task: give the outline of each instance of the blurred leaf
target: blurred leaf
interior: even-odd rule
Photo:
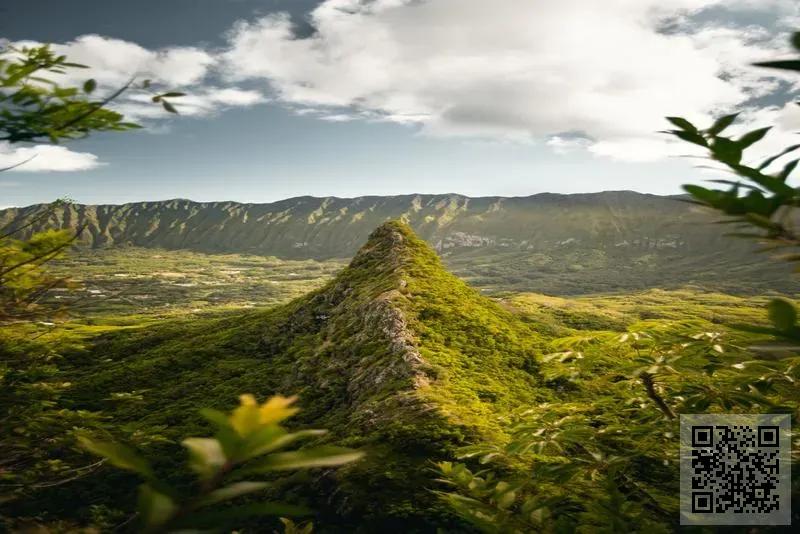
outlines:
[[[167,111],[174,114],[178,114],[178,112],[174,106],[166,100],[162,100],[161,103],[163,108]]]
[[[200,501],[200,506],[206,506],[233,499],[240,496],[262,490],[270,485],[266,482],[258,482],[243,481],[233,483],[225,487],[213,491]]]
[[[139,512],[146,526],[151,527],[157,526],[162,524],[169,519],[172,514],[178,509],[175,503],[168,497],[154,490],[146,484],[139,487],[139,491],[138,504]]]
[[[212,438],[188,438],[183,440],[182,444],[189,450],[190,456],[189,464],[191,469],[205,479],[213,477],[227,462],[227,458],[219,441]]]
[[[680,117],[666,117],[666,119],[674,125],[683,130],[689,132],[697,133],[698,130],[692,123],[685,119]]]
[[[231,428],[231,423],[229,420],[227,415],[220,411],[208,408],[200,409],[200,415],[207,420],[212,423],[216,426],[220,428]]]
[[[741,161],[742,155],[742,148],[735,142],[729,139],[722,137],[718,137],[714,139],[711,149],[714,159],[727,164],[737,164]]]
[[[328,431],[311,429],[292,433],[288,433],[280,427],[272,425],[257,431],[249,436],[242,445],[241,454],[243,459],[253,458],[285,447],[303,438],[323,435]]]
[[[757,170],[763,170],[776,160],[800,148],[800,144],[796,144],[788,147],[779,153],[766,159],[758,166]]]
[[[798,164],[800,159],[796,159],[787,163],[783,168],[777,175],[777,178],[785,182],[789,176],[794,170]]]
[[[153,477],[154,473],[148,463],[136,453],[132,450],[120,444],[107,442],[101,442],[95,441],[85,436],[79,436],[78,439],[82,446],[95,454],[106,458],[114,465],[122,469],[135,472],[147,478]]]
[[[83,91],[88,94],[92,93],[95,89],[96,87],[96,83],[94,79],[89,79],[84,82],[83,87]]]
[[[735,121],[739,114],[740,113],[734,113],[722,117],[715,121],[711,127],[705,131],[709,136],[716,136],[726,129],[728,127]]]
[[[742,150],[748,147],[762,139],[773,127],[765,127],[763,128],[757,129],[749,132],[745,134],[740,138],[736,142]]]
[[[667,133],[675,136],[685,141],[690,142],[699,146],[708,147],[708,143],[704,137],[698,133],[693,132],[689,131],[677,130],[669,130],[661,133]]]
[[[261,473],[273,471],[320,467],[337,466],[357,460],[363,457],[364,453],[345,448],[328,446],[312,449],[272,454],[258,462],[246,470],[247,473]]]
[[[797,320],[797,312],[795,306],[787,300],[782,298],[773,298],[768,305],[768,312],[769,318],[775,328],[781,331],[790,331],[795,327]]]
[[[778,69],[785,70],[800,71],[800,60],[779,60],[775,61],[757,62],[751,65],[762,67]]]
[[[748,221],[752,224],[759,227],[770,230],[774,230],[780,228],[780,224],[776,223],[765,217],[755,213],[746,213],[745,216]]]

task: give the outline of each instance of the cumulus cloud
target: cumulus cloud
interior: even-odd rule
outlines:
[[[40,145],[29,147],[12,148],[6,144],[0,144],[0,169],[26,162],[13,170],[16,172],[63,172],[91,170],[102,165],[97,156],[90,153],[73,151],[64,146]]]
[[[774,92],[782,79],[800,89],[797,80],[779,72],[748,67],[751,61],[776,58],[787,52],[787,27],[732,26],[723,20],[709,22],[698,16],[713,10],[719,15],[738,11],[768,13],[782,21],[798,20],[800,4],[794,0],[566,0],[551,2],[523,0],[460,0],[456,6],[452,0],[324,0],[308,17],[316,33],[300,38],[288,15],[276,14],[237,23],[228,35],[230,46],[219,58],[219,66],[230,81],[264,79],[280,100],[295,106],[308,106],[320,117],[319,109],[329,108],[328,121],[359,113],[360,118],[418,125],[424,135],[540,140],[560,152],[583,147],[598,156],[637,161],[655,160],[683,151],[683,146],[655,132],[668,126],[663,116],[680,115],[706,124],[716,116]],[[557,136],[562,131],[583,131],[592,143],[568,141]],[[774,115],[774,111],[764,110],[751,124]],[[672,20],[679,30],[668,32],[662,28]]]
[[[174,46],[158,50],[149,50],[135,43],[98,35],[83,35],[70,42],[50,44],[55,54],[63,54],[72,62],[87,65],[88,69],[69,69],[63,74],[43,74],[63,86],[80,86],[86,79],[93,78],[97,83],[96,95],[110,95],[135,76],[139,80],[150,79],[156,89],[184,91],[187,96],[171,100],[181,115],[197,117],[212,116],[226,109],[252,106],[267,101],[262,92],[233,86],[220,86],[211,82],[214,68],[218,60],[212,52],[195,47]],[[72,151],[63,147],[38,146],[0,153],[1,168],[24,160],[35,152],[38,157],[14,170],[24,172],[89,170],[100,165],[98,158],[92,154]],[[167,120],[175,117],[151,101],[152,94],[132,87],[107,106],[125,116],[126,120],[138,122],[145,126],[145,131],[160,133],[170,130]],[[17,47],[33,47],[42,44],[34,41],[17,41],[10,43]]]

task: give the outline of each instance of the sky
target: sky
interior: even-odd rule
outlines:
[[[18,46],[52,42],[53,50],[90,67],[53,78],[64,86],[79,86],[88,77],[98,81],[97,94],[110,94],[133,76],[152,79],[157,88],[188,93],[174,102],[181,115],[166,113],[141,92],[129,91],[111,106],[145,128],[134,132],[99,133],[61,146],[0,144],[0,168],[37,156],[12,171],[0,173],[0,206],[21,206],[68,197],[85,204],[118,203],[184,198],[200,201],[269,202],[296,196],[338,196],[456,193],[471,196],[525,196],[543,192],[567,193],[624,190],[661,194],[679,194],[681,185],[720,177],[694,167],[703,163],[687,145],[657,132],[669,127],[664,116],[683,116],[705,127],[722,114],[741,111],[741,121],[731,129],[734,134],[773,124],[773,131],[747,155],[758,160],[795,142],[800,126],[800,108],[791,102],[800,95],[800,76],[748,66],[754,61],[792,57],[788,34],[800,27],[800,3],[796,0],[386,0],[74,0],[29,0],[0,7],[0,36]]]

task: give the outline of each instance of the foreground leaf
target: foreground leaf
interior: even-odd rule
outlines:
[[[95,441],[85,436],[79,436],[78,439],[81,445],[91,452],[99,456],[106,458],[114,465],[122,469],[135,472],[147,478],[154,478],[154,473],[148,462],[131,449],[121,444]]]

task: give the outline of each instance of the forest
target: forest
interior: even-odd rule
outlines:
[[[733,176],[711,188],[687,183],[684,197],[655,198],[629,193],[514,199],[468,199],[474,211],[498,213],[497,219],[469,212],[463,196],[385,198],[357,218],[355,201],[297,198],[280,206],[196,204],[177,201],[115,207],[79,205],[68,199],[0,212],[0,526],[7,532],[437,534],[781,532],[791,527],[748,520],[724,527],[705,522],[684,494],[684,415],[768,415],[785,447],[780,470],[790,489],[755,485],[741,490],[752,503],[782,500],[782,517],[797,525],[800,482],[797,429],[800,422],[800,328],[795,301],[800,239],[795,227],[800,191],[790,184],[798,143],[758,163],[745,163],[744,152],[770,133],[767,126],[734,138],[725,134],[739,115],[731,112],[703,128],[682,117],[667,117],[665,135],[699,147]],[[113,94],[97,97],[95,80],[64,88],[46,76],[83,67],[43,46],[0,50],[0,140],[12,144],[34,141],[57,145],[93,135],[139,128],[108,105],[124,91],[140,91],[169,114],[184,94],[145,80],[133,80]],[[800,59],[767,62],[751,67],[800,71]],[[574,217],[546,226],[555,214],[572,210]],[[800,31],[791,44],[800,53]]]

